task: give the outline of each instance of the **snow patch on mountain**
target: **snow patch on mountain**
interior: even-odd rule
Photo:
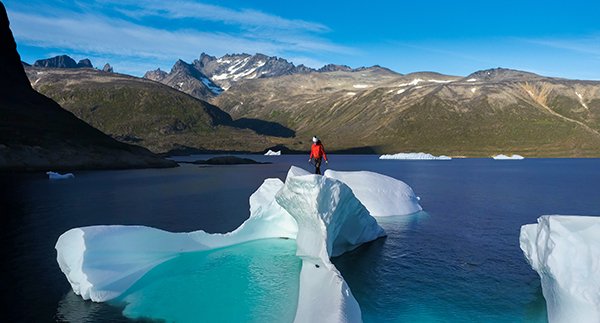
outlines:
[[[589,108],[585,102],[584,102],[582,94],[578,93],[580,92],[575,91],[576,94],[579,99],[579,100],[581,104],[585,109],[589,110]]]
[[[223,89],[214,84],[211,80],[205,77],[203,77],[202,79],[201,77],[201,82],[212,92],[216,95],[218,95],[222,93],[223,91]]]

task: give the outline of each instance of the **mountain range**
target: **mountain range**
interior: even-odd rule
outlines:
[[[524,71],[499,68],[477,71],[465,77],[429,72],[401,74],[379,66],[355,68],[331,64],[318,69],[295,65],[282,58],[263,55],[233,54],[218,58],[202,53],[199,58],[191,63],[178,60],[169,73],[160,70],[150,71],[142,79],[129,76],[86,69],[65,69],[26,67],[32,85],[41,92],[53,98],[87,122],[123,141],[135,141],[156,152],[166,152],[183,147],[212,151],[218,150],[261,151],[276,146],[295,151],[304,151],[312,135],[320,135],[330,150],[374,153],[391,153],[405,151],[420,151],[457,156],[487,156],[499,153],[517,153],[527,156],[600,156],[600,82],[547,77]],[[201,132],[195,131],[195,122],[182,122],[176,111],[205,111],[206,105],[226,118],[219,121],[209,121]],[[149,120],[157,121],[151,128],[143,126]],[[193,120],[210,120],[196,116]],[[158,97],[148,100],[149,93]],[[199,107],[190,110],[187,106]]]
[[[56,100],[61,106],[89,124],[114,138],[127,143],[141,145],[155,152],[161,153],[190,148],[203,151],[259,151],[278,144],[277,137],[292,137],[294,132],[283,127],[258,120],[243,118],[233,121],[230,115],[213,105],[165,85],[145,79],[117,73],[108,73],[93,69],[58,69],[26,67],[26,72],[33,87],[38,91]]]
[[[247,80],[317,72],[354,71],[350,67],[343,65],[328,64],[318,69],[309,68],[301,64],[297,66],[285,59],[274,56],[268,56],[261,54],[228,54],[219,58],[202,53],[199,58],[189,64],[179,59],[168,73],[159,69],[146,72],[144,78],[159,82],[203,100],[208,100],[214,98],[240,81]]]
[[[169,86],[175,89],[200,99],[209,99],[222,93],[223,89],[204,74],[193,65],[180,60],[178,60],[174,65],[169,73],[167,73],[159,69],[152,71],[148,71],[143,77]]]
[[[378,152],[423,151],[441,154],[475,156],[487,156],[501,152],[519,153],[528,156],[598,156],[600,152],[600,82],[571,80],[545,77],[531,73],[501,68],[479,71],[465,77],[449,76],[430,72],[402,75],[378,68],[369,68],[359,71],[339,71],[327,73],[313,73],[242,81],[211,102],[236,118],[249,117],[275,122],[296,131],[297,136],[305,138],[317,133],[336,149],[344,149],[366,146]]]

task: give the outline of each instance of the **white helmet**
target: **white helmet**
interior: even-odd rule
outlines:
[[[318,138],[315,136],[313,136],[312,139],[313,143],[317,143],[318,142]]]

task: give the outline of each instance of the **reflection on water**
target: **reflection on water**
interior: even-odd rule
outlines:
[[[78,295],[71,291],[69,291],[58,304],[56,315],[56,321],[63,322],[81,322],[81,323],[106,321],[115,322],[126,322],[129,321],[121,315],[121,309],[114,307],[108,306],[102,303],[97,303],[90,301],[85,301]]]

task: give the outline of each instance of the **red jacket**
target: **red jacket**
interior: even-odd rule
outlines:
[[[318,143],[313,143],[311,147],[311,151],[309,159],[310,158],[323,158],[326,162],[327,160],[327,159],[325,151],[323,146],[320,142]]]

